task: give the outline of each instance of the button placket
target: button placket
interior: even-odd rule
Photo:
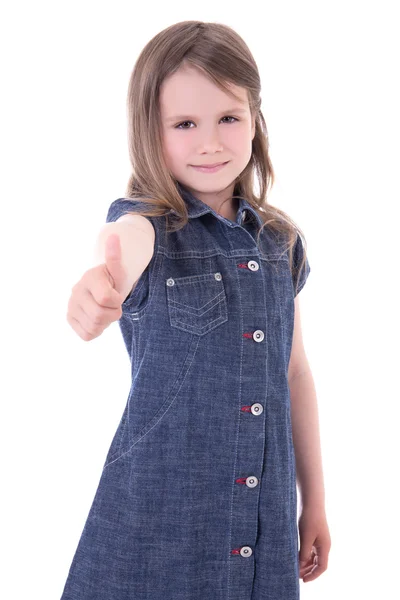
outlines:
[[[234,483],[245,485],[251,489],[259,487],[259,478],[254,475],[248,475],[250,476],[237,478]],[[251,405],[243,406],[241,409],[242,412],[249,412],[253,416],[260,416],[263,412],[263,407],[261,403],[256,402]],[[256,331],[244,333],[242,337],[250,339],[257,343],[263,342],[265,338],[265,334],[263,330],[259,329],[254,330]],[[237,554],[246,558],[252,556],[253,550],[251,546],[247,545],[232,549],[231,554]],[[255,260],[251,260],[237,265],[238,268],[244,268],[254,273],[260,270],[260,264]],[[262,449],[264,453],[264,448],[262,448]]]

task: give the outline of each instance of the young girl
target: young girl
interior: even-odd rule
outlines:
[[[315,392],[301,337],[298,297],[310,271],[300,230],[285,213],[266,202],[267,189],[274,179],[264,118],[260,109],[260,82],[257,67],[247,45],[231,28],[219,24],[185,20],[160,32],[143,48],[132,74],[128,93],[129,147],[133,171],[125,197],[111,203],[97,246],[98,265],[87,272],[73,289],[67,319],[84,341],[98,336],[112,321],[118,320],[131,363],[132,381],[124,411],[104,463],[100,481],[65,583],[63,600],[299,600],[299,577],[308,582],[327,569],[330,538],[325,512]],[[298,542],[296,473],[301,492],[300,553]],[[252,188],[256,174],[261,191],[257,196]]]

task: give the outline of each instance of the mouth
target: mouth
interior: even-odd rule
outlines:
[[[192,165],[194,166],[210,168],[222,165],[225,162],[217,162],[219,163],[210,164],[196,165]]]
[[[197,170],[204,172],[214,172],[224,167],[230,161],[225,161],[227,162],[222,162],[216,163],[212,165],[189,165],[191,166]]]

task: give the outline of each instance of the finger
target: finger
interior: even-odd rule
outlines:
[[[97,277],[90,282],[90,287],[86,288],[92,297],[95,303],[100,306],[106,308],[117,309],[121,306],[123,299],[121,294],[113,286],[110,282],[106,271],[108,267],[104,266],[105,271],[101,277]]]
[[[81,295],[79,305],[88,317],[93,320],[99,319],[99,323],[105,322],[120,312],[122,301],[121,295],[111,288],[107,289],[105,293],[102,285],[95,283],[90,290],[88,287],[83,290],[83,295]],[[104,319],[103,315],[106,315]]]
[[[319,565],[314,565],[310,571],[303,575],[303,581],[311,581],[319,577],[322,573],[323,572]]]
[[[317,558],[319,566],[325,570],[327,568],[328,564],[328,560],[330,549],[330,543],[325,540],[319,545],[318,550],[318,556]]]
[[[88,311],[87,306],[76,305],[74,312],[76,319],[80,322],[82,327],[90,334],[96,336],[98,335],[112,322],[119,319],[121,311],[120,309],[115,309],[100,307],[92,300],[94,303],[94,308]],[[87,295],[91,295],[89,291]]]
[[[300,576],[302,577],[306,575],[310,574],[311,570],[312,572],[314,568],[315,570],[316,565],[311,565],[313,566],[309,566],[300,570]]]
[[[299,576],[302,578],[308,574],[309,574],[315,565],[317,558],[316,551],[314,546],[313,545],[310,553],[306,560],[299,560]]]
[[[78,320],[73,317],[68,313],[67,314],[67,320],[70,325],[75,332],[85,341],[89,341],[93,339],[93,336],[86,330],[82,326],[79,322]]]
[[[299,576],[302,577],[310,571],[315,565],[313,564],[308,563],[308,564],[304,566],[299,568]]]
[[[105,265],[113,281],[113,288],[119,293],[122,289],[126,279],[126,272],[122,263],[121,244],[118,234],[112,234],[106,239],[105,250]]]
[[[305,570],[309,569],[314,566],[314,564],[312,560],[310,560],[305,563],[299,564],[299,569],[304,571]]]
[[[312,565],[313,561],[313,556],[314,556],[312,552],[309,553],[309,554],[304,557],[300,557],[299,555],[299,566],[302,568]]]
[[[79,301],[75,300],[75,296],[71,296],[68,305],[68,313],[75,321],[79,322],[81,326],[88,334],[98,336],[100,327],[103,329],[113,321],[118,320],[121,316],[121,306],[119,300],[118,308],[101,307],[96,301],[88,288],[82,287],[78,295]],[[74,323],[69,321],[72,327]]]
[[[327,568],[327,558],[329,550],[325,553],[323,549],[325,547],[321,544],[318,548],[319,555],[314,553],[313,564],[312,568],[308,572],[303,575],[303,581],[310,581],[314,580],[320,576]],[[325,555],[325,559],[323,558]]]

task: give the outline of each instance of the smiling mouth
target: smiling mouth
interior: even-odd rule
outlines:
[[[225,164],[229,161],[223,161],[225,162],[220,162],[213,164],[196,165],[192,165],[192,166],[206,168],[211,168],[216,167]]]

